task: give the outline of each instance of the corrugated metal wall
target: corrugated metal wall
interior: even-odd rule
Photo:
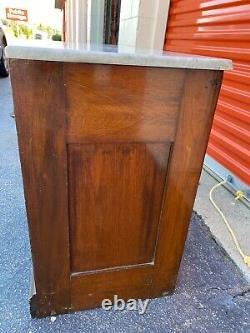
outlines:
[[[209,143],[207,153],[237,176],[246,184],[250,185],[250,1],[234,0],[171,0],[165,43],[164,47],[166,50],[189,53],[227,58],[233,59],[234,70],[225,73],[221,90]]]

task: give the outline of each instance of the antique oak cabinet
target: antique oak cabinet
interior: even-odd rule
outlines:
[[[34,288],[30,302],[32,315],[38,317],[100,306],[104,298],[112,299],[115,294],[124,299],[157,297],[173,291],[183,250],[190,218],[224,69],[231,69],[231,62],[227,60],[161,52],[134,52],[105,46],[93,47],[89,46],[75,47],[55,43],[56,46],[12,45],[6,49],[9,58],[17,128],[33,264]]]

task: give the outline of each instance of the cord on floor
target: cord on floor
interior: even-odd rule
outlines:
[[[246,255],[243,251],[236,237],[234,232],[226,218],[224,214],[215,202],[212,195],[214,191],[214,190],[227,183],[227,181],[223,181],[212,187],[211,191],[210,189],[209,197],[211,202],[215,208],[221,216],[223,220],[223,221],[227,228],[235,244],[236,248],[240,254],[243,259],[244,263],[249,267],[250,267],[250,256]],[[237,193],[236,199],[238,199],[242,196]]]

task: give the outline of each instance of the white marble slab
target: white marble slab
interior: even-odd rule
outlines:
[[[86,44],[78,45],[68,44],[60,42],[29,41],[25,42],[15,42],[6,47],[6,53],[8,58],[34,60],[73,62],[104,64],[129,65],[136,66],[161,67],[182,68],[204,69],[217,70],[228,70],[232,69],[232,64],[231,60],[178,53],[152,50],[137,50],[130,48],[102,45],[92,45]]]

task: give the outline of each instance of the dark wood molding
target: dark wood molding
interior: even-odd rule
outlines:
[[[120,11],[121,4],[121,0],[105,0],[104,9],[104,23],[103,36],[104,44],[108,44],[117,45],[118,43],[119,31]]]
[[[60,9],[63,10],[64,9],[66,0],[55,0],[55,7],[56,9]]]
[[[16,121],[20,156],[22,168],[26,206],[28,218],[36,293],[31,300],[32,314],[37,317],[61,312],[70,307],[70,294],[69,290],[70,284],[69,240],[67,178],[67,164],[65,138],[66,122],[62,64],[38,61],[11,60],[10,63]]]

